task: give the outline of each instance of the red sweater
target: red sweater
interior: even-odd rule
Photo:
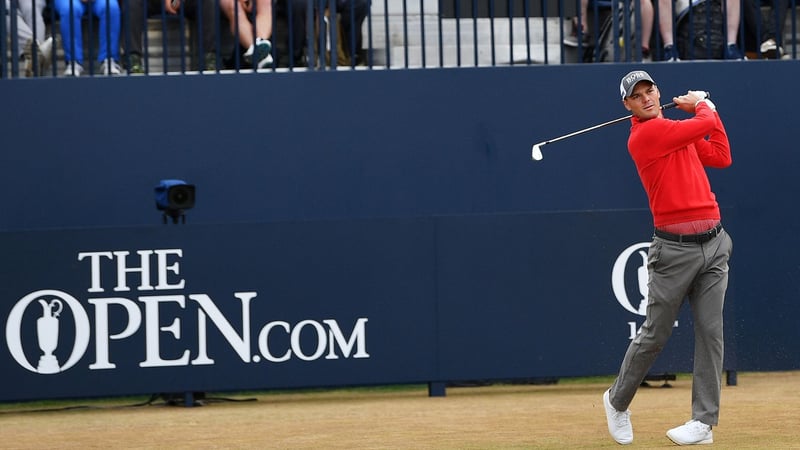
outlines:
[[[724,127],[717,113],[703,101],[697,105],[694,117],[684,120],[671,120],[662,117],[641,121],[633,116],[628,148],[648,197],[655,227],[706,219],[720,220],[719,208],[713,193],[704,167],[723,168],[731,164],[730,146]]]

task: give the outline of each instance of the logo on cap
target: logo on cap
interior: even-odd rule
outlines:
[[[620,85],[620,91],[622,99],[623,99],[631,94],[634,87],[638,82],[643,81],[648,81],[655,84],[653,80],[647,72],[639,70],[635,71],[632,71],[622,78]]]

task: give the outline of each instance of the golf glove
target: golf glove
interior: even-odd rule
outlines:
[[[699,98],[695,105],[695,107],[701,102],[705,102],[711,109],[712,111],[716,111],[716,107],[714,103],[708,98],[708,93],[705,91],[689,91],[689,93]]]
[[[695,96],[700,100],[704,100],[708,98],[708,96],[707,92],[703,91],[695,90],[689,90],[688,93]]]
[[[696,109],[698,103],[705,102],[712,111],[717,111],[717,106],[708,97],[708,92],[704,91],[689,91],[689,93],[700,99],[694,105]]]

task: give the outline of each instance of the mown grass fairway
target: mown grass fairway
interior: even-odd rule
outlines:
[[[471,388],[448,388],[446,397],[429,398],[424,386],[299,392],[286,392],[228,396],[239,399],[257,398],[247,402],[213,402],[194,408],[166,406],[161,401],[148,406],[126,407],[143,399],[121,399],[0,405],[0,448],[26,449],[149,448],[416,449],[451,449],[618,448],[607,432],[601,397],[612,378],[564,380],[555,385],[499,385]],[[739,373],[737,386],[723,387],[721,423],[714,429],[715,449],[800,448],[800,371],[771,373]],[[635,438],[631,448],[676,448],[665,436],[666,430],[690,419],[691,376],[680,375],[671,388],[641,388],[631,407]],[[80,406],[88,408],[54,409]]]

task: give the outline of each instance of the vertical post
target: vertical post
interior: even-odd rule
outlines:
[[[446,397],[446,384],[443,382],[428,382],[428,393],[429,397]]]
[[[10,78],[18,78],[19,74],[19,39],[17,23],[18,24],[19,5],[17,0],[10,0],[9,5],[10,9],[6,12],[9,18],[9,30],[8,30],[10,38],[11,69]],[[4,34],[2,38],[5,43],[6,38]],[[4,18],[3,21],[5,23]]]
[[[0,79],[6,78],[6,31],[6,20],[0,20]],[[4,2],[0,2],[0,17],[5,17],[7,13]]]
[[[737,384],[737,371],[733,370],[728,370],[726,373],[726,384],[729,386],[736,386]]]
[[[187,407],[191,407],[195,406],[193,393],[186,391],[188,392],[184,392],[184,406]]]

